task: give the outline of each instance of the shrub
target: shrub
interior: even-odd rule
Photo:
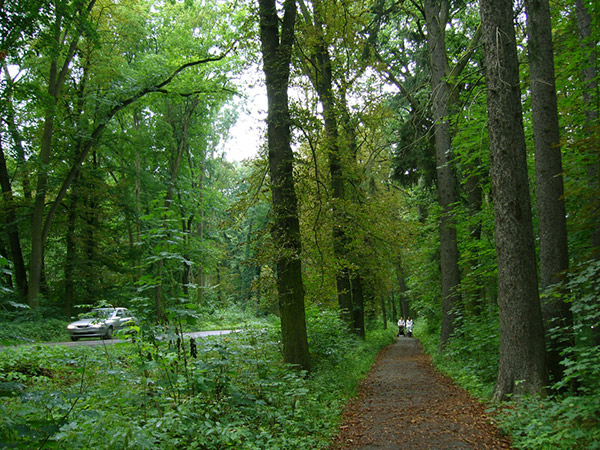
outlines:
[[[69,340],[69,336],[66,327],[68,322],[61,317],[57,311],[51,308],[40,308],[33,311],[28,309],[24,309],[16,311],[5,311],[0,314],[0,345],[9,345],[21,343],[28,343]]]

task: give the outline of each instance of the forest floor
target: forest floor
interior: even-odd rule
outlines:
[[[339,434],[332,445],[331,450],[450,450],[511,449],[510,440],[502,436],[485,410],[485,406],[479,403],[445,376],[433,368],[429,357],[425,355],[418,340],[400,336],[394,343],[381,351],[367,377],[360,385],[358,396],[347,405]]]

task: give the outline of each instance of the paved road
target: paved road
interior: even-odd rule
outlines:
[[[58,345],[71,347],[78,346],[94,346],[106,344],[109,345],[117,343],[127,342],[126,340],[116,339],[104,340],[96,338],[91,338],[87,340],[70,341],[60,342],[49,342],[44,345]],[[211,331],[203,331],[187,333],[184,333],[184,336],[190,338],[196,338],[194,339],[210,336],[221,335],[242,331],[240,330],[215,330]]]

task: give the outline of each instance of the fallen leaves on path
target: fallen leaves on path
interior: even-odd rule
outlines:
[[[384,349],[378,356],[370,372],[359,388],[359,395],[347,406],[339,433],[330,450],[366,450],[370,449],[391,450],[395,449],[410,450],[462,450],[511,449],[510,441],[501,435],[486,412],[485,407],[474,399],[465,391],[454,384],[451,380],[434,369],[428,356],[424,354],[417,340],[401,337],[393,344]]]

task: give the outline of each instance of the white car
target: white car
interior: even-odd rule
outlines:
[[[114,332],[124,327],[134,324],[135,320],[126,308],[119,307],[117,308],[97,308],[88,313],[85,318],[72,323],[66,326],[72,340],[75,341],[80,338],[93,337],[99,337],[103,339],[111,339]]]

